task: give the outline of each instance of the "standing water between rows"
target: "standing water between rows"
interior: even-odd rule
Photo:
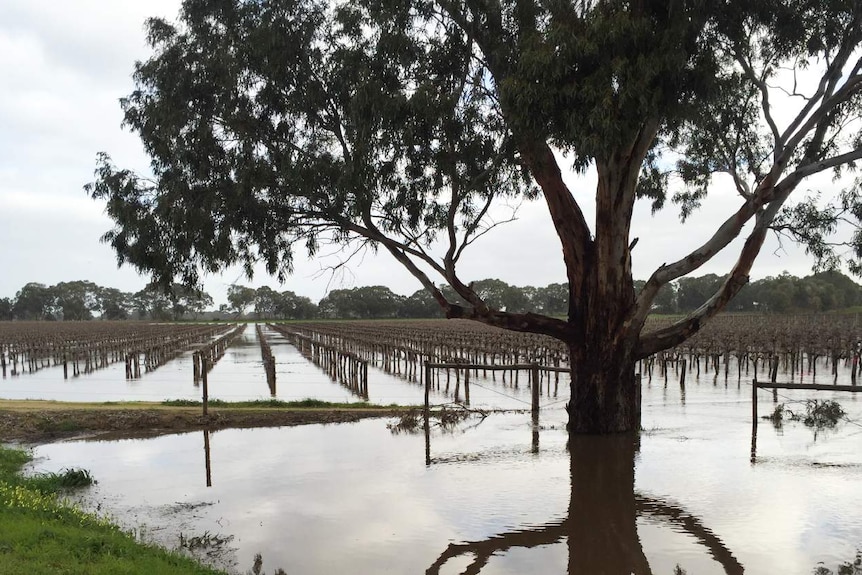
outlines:
[[[643,431],[640,436],[582,437],[568,447],[563,411],[558,404],[543,410],[538,451],[534,446],[529,414],[513,413],[468,420],[449,431],[434,427],[430,439],[431,465],[425,465],[425,436],[420,433],[392,433],[384,420],[275,429],[229,430],[208,433],[210,482],[207,488],[205,431],[140,440],[60,443],[36,449],[38,470],[87,467],[99,482],[84,499],[170,548],[193,539],[219,548],[214,560],[230,563],[237,572],[246,573],[260,552],[267,573],[280,566],[290,575],[342,573],[469,573],[496,574],[673,573],[677,565],[692,575],[731,573],[811,574],[821,561],[835,573],[840,562],[851,561],[862,544],[862,407],[856,395],[816,392],[815,398],[839,400],[848,416],[832,430],[815,431],[797,422],[786,422],[780,430],[761,420],[755,457],[751,455],[750,385],[725,384],[711,378],[689,379],[686,389],[656,381],[643,383]],[[781,400],[799,410],[812,392],[781,392]],[[763,393],[761,413],[769,413],[772,393]]]

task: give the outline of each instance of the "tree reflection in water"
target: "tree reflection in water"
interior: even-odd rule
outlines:
[[[514,548],[532,548],[567,541],[568,549],[568,574],[646,575],[652,573],[637,532],[637,517],[646,516],[664,520],[696,538],[729,575],[743,574],[743,567],[718,537],[702,524],[700,519],[667,502],[637,494],[634,489],[634,461],[639,445],[639,437],[630,433],[610,436],[592,436],[572,437],[569,443],[571,479],[571,500],[566,518],[539,526],[505,532],[480,541],[451,544],[426,571],[426,575],[436,575],[450,559],[470,555],[475,558],[462,573],[468,575],[479,574],[492,556]]]

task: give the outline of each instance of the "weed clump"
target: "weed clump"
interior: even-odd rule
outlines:
[[[393,434],[410,433],[417,433],[422,425],[422,419],[419,414],[418,410],[411,410],[401,415],[396,421],[387,423],[387,427]]]
[[[807,426],[819,429],[832,428],[836,426],[839,421],[845,417],[846,413],[838,402],[831,400],[807,400],[804,412],[797,412],[790,409],[784,403],[776,405],[772,413],[762,418],[771,421],[776,428],[782,427],[784,420],[800,421]]]
[[[197,407],[201,406],[201,402],[192,400],[180,399],[170,399],[162,402],[162,405],[174,407]]]
[[[53,472],[38,474],[27,478],[27,482],[28,486],[43,493],[53,493],[64,490],[73,489],[89,486],[96,483],[89,471],[85,469],[66,468],[57,473]]]
[[[820,428],[829,427],[833,427],[845,416],[845,412],[839,403],[835,401],[829,400],[820,401],[816,400],[807,402],[806,411],[804,415],[803,422],[807,426]]]
[[[205,531],[202,535],[196,536],[188,536],[182,533],[179,534],[179,547],[190,551],[218,549],[226,545],[232,541],[234,537],[233,535],[223,536]]]
[[[840,564],[835,572],[821,564],[819,564],[814,570],[812,575],[862,575],[862,551],[857,550],[855,558],[853,562],[847,562]]]
[[[463,406],[449,407],[444,406],[429,412],[430,418],[434,420],[433,424],[446,432],[452,432],[463,422],[474,416],[480,417],[480,422],[487,418],[488,413],[482,410],[470,409]],[[387,424],[387,428],[394,434],[409,433],[417,433],[423,429],[424,418],[420,409],[412,409],[401,415],[397,420]]]
[[[446,430],[450,430],[472,415],[473,411],[466,409],[447,409],[444,407],[439,413],[440,426]]]
[[[258,552],[255,556],[253,565],[252,570],[247,574],[252,575],[265,575],[265,573],[262,569],[263,564],[262,555]],[[286,575],[286,573],[283,569],[279,568],[273,572],[273,575]]]
[[[771,422],[776,429],[780,429],[783,425],[784,418],[785,412],[785,406],[782,402],[781,404],[776,405],[772,413],[768,415],[763,416],[762,418]]]

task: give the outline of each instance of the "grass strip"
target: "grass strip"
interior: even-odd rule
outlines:
[[[73,574],[87,573],[95,575],[120,574],[152,574],[223,575],[223,572],[205,567],[188,558],[155,546],[142,544],[105,519],[89,514],[60,496],[64,490],[90,484],[94,480],[86,470],[65,470],[61,472],[27,477],[20,475],[21,468],[32,458],[28,452],[0,446],[0,572],[6,575]]]
[[[396,404],[384,405],[372,404],[367,402],[337,403],[307,398],[299,401],[287,401],[271,399],[232,402],[216,399],[209,400],[208,405],[212,407],[237,408],[283,408],[332,409],[400,409],[411,406],[401,406]],[[192,400],[178,399],[162,401],[161,405],[173,407],[201,407],[203,402]]]

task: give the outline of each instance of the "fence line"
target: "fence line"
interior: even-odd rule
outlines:
[[[835,391],[855,393],[862,392],[862,386],[856,385],[838,385],[793,383],[769,382],[759,382],[756,378],[752,380],[752,429],[751,452],[751,462],[754,463],[756,458],[756,448],[758,417],[758,406],[757,393],[759,389],[773,389],[773,400],[777,402],[777,389],[789,389],[817,391]]]

